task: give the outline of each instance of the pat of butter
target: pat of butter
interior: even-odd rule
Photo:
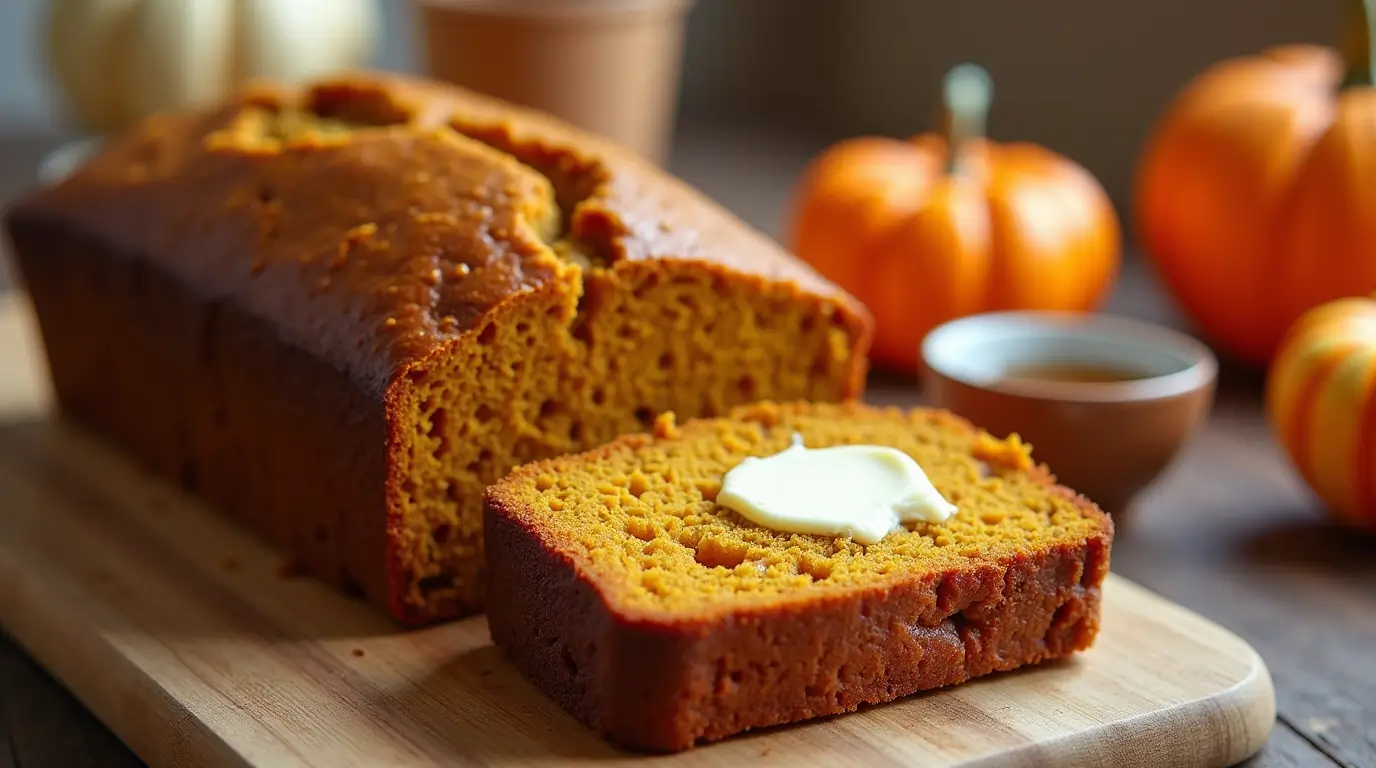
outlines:
[[[909,455],[890,447],[870,445],[848,445],[817,449],[805,448],[801,435],[794,434],[792,446],[777,454],[760,458],[748,458],[726,473],[716,503],[731,509],[757,525],[784,532],[849,537],[862,544],[875,544],[906,522],[942,522],[955,513],[957,508],[942,497],[916,462]]]

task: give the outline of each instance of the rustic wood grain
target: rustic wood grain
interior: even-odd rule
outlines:
[[[630,758],[597,739],[522,680],[491,645],[481,617],[409,634],[398,632],[381,615],[306,579],[284,580],[278,556],[179,492],[146,476],[117,452],[85,434],[10,396],[11,420],[0,428],[0,509],[0,623],[152,765],[548,764],[586,758]],[[832,764],[966,763],[984,758],[1057,764],[1142,765],[1224,765],[1253,753],[1265,740],[1274,716],[1269,678],[1259,658],[1241,639],[1115,576],[1106,589],[1104,628],[1095,649],[1076,658],[798,727],[773,729],[648,762],[694,766],[745,760],[791,766],[823,756]],[[0,382],[38,375],[32,362],[10,354]]]
[[[1241,764],[1241,768],[1332,768],[1341,765],[1317,749],[1304,738],[1282,721],[1278,723],[1264,749],[1255,756]]]

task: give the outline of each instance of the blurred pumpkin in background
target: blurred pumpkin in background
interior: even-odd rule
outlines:
[[[792,251],[865,303],[876,318],[877,332],[872,356],[878,366],[910,373],[917,372],[919,343],[928,331],[947,320],[984,311],[1027,309],[1091,311],[1105,298],[1118,271],[1121,238],[1116,215],[1101,185],[1082,167],[1040,146],[1026,143],[995,144],[982,135],[992,90],[986,72],[967,63],[952,69],[944,82],[946,130],[905,139],[858,137],[834,145],[812,161],[796,188],[787,235]]]
[[[1305,313],[1288,332],[1268,373],[1267,405],[1271,426],[1295,467],[1336,518],[1348,524],[1376,530],[1376,298],[1345,298],[1326,303]]]
[[[1140,160],[1134,204],[1136,232],[1171,293],[1207,339],[1229,355],[1262,366],[1272,359],[1287,328],[1306,310],[1338,297],[1362,295],[1376,290],[1376,90],[1372,86],[1370,22],[1362,0],[1347,0],[1352,7],[1343,56],[1330,48],[1302,45],[1281,47],[1214,65],[1187,86],[1159,123]]]
[[[225,98],[230,90],[249,79],[266,78],[294,82],[370,63],[379,22],[374,0],[52,0],[47,17],[47,59],[69,107],[84,128],[97,132],[114,132],[153,112],[202,106]]]

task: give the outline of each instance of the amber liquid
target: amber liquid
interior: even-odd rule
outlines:
[[[1146,378],[1145,374],[1128,369],[1090,364],[1060,363],[1037,363],[1009,367],[1004,374],[1005,379],[1038,380],[1060,382],[1111,383],[1134,381]]]

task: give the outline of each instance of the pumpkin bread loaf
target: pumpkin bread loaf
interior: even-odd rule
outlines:
[[[525,466],[488,489],[485,520],[489,574],[488,618],[493,638],[533,682],[566,709],[612,740],[634,748],[673,751],[749,729],[828,715],[1072,653],[1090,646],[1098,631],[1101,585],[1108,571],[1113,524],[1095,505],[1055,482],[1016,438],[999,441],[946,412],[879,410],[857,404],[780,406],[764,403],[738,409],[728,417],[676,425],[671,414],[658,419],[652,434],[625,436],[593,451]],[[890,445],[911,455],[958,512],[944,523],[917,523],[866,547],[846,539],[783,533],[754,525],[713,502],[726,472],[747,457],[774,454],[788,447],[795,431],[813,448],[845,444]]]
[[[408,625],[453,617],[482,607],[482,490],[516,465],[604,443],[619,434],[646,429],[660,411],[709,416],[764,397],[839,400],[861,392],[871,323],[859,304],[725,211],[638,158],[553,120],[451,87],[398,77],[360,73],[295,89],[256,85],[228,104],[196,113],[154,116],[117,138],[63,184],[36,192],[7,213],[7,224],[39,321],[62,408],[287,549],[308,571],[375,601]]]

